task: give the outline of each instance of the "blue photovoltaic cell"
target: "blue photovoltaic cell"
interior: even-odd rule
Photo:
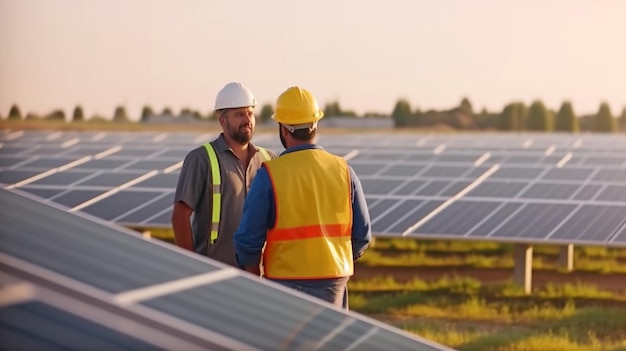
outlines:
[[[391,193],[391,191],[404,182],[401,180],[392,180],[374,179],[360,178],[364,193],[367,195],[382,195]]]
[[[437,157],[437,162],[443,162],[468,163],[472,163],[476,161],[481,155],[450,155],[442,154]]]
[[[583,160],[583,164],[588,165],[623,165],[625,161],[624,162],[625,159],[621,157],[600,157],[594,156],[592,157],[588,157]]]
[[[30,302],[16,305],[5,306],[0,309],[0,339],[5,350],[47,350],[51,351],[72,350],[165,350],[135,338],[128,334],[124,334],[96,323],[72,313],[38,302]]]
[[[72,208],[85,202],[105,192],[104,190],[72,190],[62,195],[58,196],[53,199],[54,202],[60,204],[69,208]]]
[[[574,180],[582,181],[586,180],[593,173],[593,169],[589,168],[552,168],[554,169],[549,169],[543,177],[543,179],[552,180],[569,180],[576,181]]]
[[[391,199],[383,199],[379,201],[372,199],[367,199],[368,204],[370,204],[369,209],[370,218],[373,220],[379,217],[383,213],[402,201],[401,200]]]
[[[47,199],[60,193],[64,191],[64,189],[49,189],[31,188],[25,187],[20,189],[24,191],[30,193],[43,199]]]
[[[52,155],[53,156],[61,154],[68,151],[68,149],[60,148],[56,146],[43,146],[43,145],[35,149],[31,149],[26,152],[22,153],[25,155],[29,155],[48,156]]]
[[[626,185],[606,185],[604,189],[600,192],[596,198],[596,200],[602,201],[606,201],[621,202],[626,203]],[[626,213],[625,216],[626,218]]]
[[[146,220],[151,217],[155,214],[159,213],[168,208],[171,208],[173,205],[174,193],[168,193],[163,195],[158,195],[162,197],[147,205],[125,215],[116,220],[117,222],[126,223],[142,223]]]
[[[169,174],[160,173],[141,182],[134,185],[132,188],[154,188],[171,189],[175,189],[177,185],[179,174],[177,173],[167,173]]]
[[[497,202],[485,202],[463,201],[457,201],[432,218],[419,228],[414,231],[421,234],[441,234],[464,235],[472,228],[479,224],[485,218],[492,214],[499,205]]]
[[[62,158],[64,159],[58,158],[39,158],[31,162],[25,163],[20,167],[37,168],[50,169],[62,166],[77,160],[77,158],[72,159]]]
[[[157,149],[139,149],[123,147],[123,149],[113,154],[112,155],[112,156],[119,157],[147,157],[159,152],[161,150]]]
[[[542,183],[531,184],[531,186],[519,196],[520,198],[541,199],[567,199],[571,197],[578,189],[580,185],[574,184],[564,184]]]
[[[82,209],[81,211],[105,220],[112,220],[156,198],[160,194],[154,192],[124,191],[112,195]]]
[[[507,221],[491,235],[494,237],[519,238],[529,239],[540,239],[546,236],[564,220],[576,209],[577,205],[551,204],[528,203],[513,217]]]
[[[16,165],[24,161],[25,160],[24,158],[12,157],[6,157],[2,156],[1,158],[0,156],[0,167],[4,168],[8,168]]]
[[[494,173],[491,177],[494,178],[519,179],[534,179],[538,177],[544,170],[540,168],[519,168],[507,166],[505,167],[503,166]]]
[[[394,176],[398,176],[411,177],[420,173],[426,168],[420,165],[396,165],[382,172],[381,175]]]
[[[469,167],[440,166],[434,166],[434,165],[424,171],[420,176],[425,177],[437,177],[454,178],[458,178],[462,176],[469,171]]]
[[[107,150],[111,149],[112,145],[92,145],[86,144],[89,146],[85,147],[74,148],[63,155],[85,156],[92,155],[96,155]]]
[[[172,209],[171,207],[165,212],[156,214],[150,218],[146,219],[148,220],[150,225],[152,225],[160,227],[171,227],[172,223],[171,224],[172,214]]]
[[[41,171],[35,171],[13,170],[2,170],[0,173],[0,183],[9,184],[13,184],[29,178],[36,175],[41,173]]]
[[[450,184],[450,186],[443,190],[439,195],[440,196],[444,196],[449,197],[453,196],[457,194],[464,189],[468,187],[471,183],[471,182],[462,181],[460,182],[454,182]]]
[[[121,185],[130,181],[144,174],[145,173],[121,173],[107,172],[103,172],[83,181],[76,183],[81,186],[94,186],[113,187]]]
[[[431,154],[433,153],[423,154],[419,154],[415,153],[417,154],[413,154],[406,156],[405,160],[408,161],[432,161],[435,159],[435,155]]]
[[[121,169],[143,170],[147,171],[154,170],[163,170],[179,162],[180,161],[162,160],[142,160],[132,163],[128,163]]]
[[[354,163],[350,163],[350,165],[358,176],[366,176],[375,174],[385,166],[384,164],[370,164]]]
[[[626,169],[599,169],[593,177],[592,179],[596,181],[604,181],[602,182],[609,181],[622,182],[626,182]]]
[[[542,156],[510,156],[503,161],[503,163],[510,164],[534,164],[540,162],[538,161],[542,159]]]
[[[425,185],[424,187],[420,188],[416,194],[416,195],[425,196],[434,196],[439,194],[444,190],[453,184],[449,181],[432,181]]]
[[[49,175],[45,177],[35,181],[30,184],[34,185],[63,186],[67,186],[92,175],[92,173],[88,172],[63,171]]]
[[[416,207],[411,211],[407,211],[408,216],[396,222],[396,224],[391,227],[389,231],[392,233],[402,233],[410,227],[414,225],[423,218],[434,210],[444,202],[442,201],[423,201],[421,205]]]
[[[191,148],[187,149],[171,149],[164,152],[159,155],[159,157],[166,158],[175,158],[180,160],[178,161],[182,161],[191,150]]]
[[[626,218],[626,206],[583,205],[559,228],[550,236],[550,239],[568,239],[574,242],[577,240],[601,241],[606,241],[622,223]]]
[[[400,205],[392,210],[382,217],[377,217],[376,220],[372,224],[372,228],[373,232],[384,232],[390,227],[397,223],[399,219],[403,217],[407,214],[424,205],[426,201],[416,200],[406,200],[402,201]]]
[[[474,197],[483,197],[506,198],[515,198],[519,192],[523,190],[528,184],[520,182],[488,180],[480,184],[475,188],[470,191],[467,196]]]
[[[472,237],[488,237],[490,233],[504,222],[514,215],[519,208],[523,205],[519,203],[501,203],[498,209],[491,213],[488,217],[484,218],[482,223],[477,226],[476,228],[471,230],[469,235]]]
[[[425,180],[413,180],[405,183],[392,194],[401,195],[410,195],[415,193],[420,189],[426,184],[429,182]]]
[[[603,187],[602,185],[597,185],[590,184],[582,186],[579,190],[578,193],[575,194],[572,199],[575,200],[579,200],[586,201],[593,200]]]
[[[92,160],[81,164],[75,167],[77,169],[103,170],[110,170],[118,168],[132,161],[128,159],[116,160],[118,159],[99,159],[97,160]]]

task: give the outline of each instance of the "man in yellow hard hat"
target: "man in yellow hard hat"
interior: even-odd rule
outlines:
[[[233,234],[239,223],[245,197],[254,177],[262,162],[277,156],[274,152],[256,146],[251,143],[255,125],[254,109],[256,105],[256,100],[250,89],[238,82],[232,82],[225,85],[218,93],[215,100],[214,111],[222,128],[222,132],[215,140],[195,148],[186,155],[180,173],[174,197],[172,224],[176,244],[181,247],[238,268],[233,242]]]
[[[371,240],[371,223],[361,184],[354,171],[343,158],[332,154],[315,144],[318,121],[324,116],[313,94],[299,87],[290,87],[277,98],[275,114],[271,117],[279,124],[279,137],[286,150],[275,159],[265,162],[257,173],[244,204],[242,219],[234,237],[235,246],[238,263],[247,271],[259,275],[261,262],[265,278],[327,301],[347,309],[347,281],[354,272],[354,262],[361,256]]]

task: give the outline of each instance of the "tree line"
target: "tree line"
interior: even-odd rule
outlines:
[[[575,132],[581,131],[612,132],[626,129],[626,106],[619,116],[614,116],[607,103],[601,102],[596,114],[577,116],[570,101],[564,101],[558,111],[550,110],[539,100],[535,100],[528,106],[522,102],[513,102],[505,105],[500,112],[489,112],[484,108],[479,112],[475,112],[469,99],[463,98],[458,106],[445,110],[432,110],[422,111],[418,108],[413,109],[407,99],[398,99],[390,115],[370,111],[360,116],[351,110],[344,110],[337,101],[327,103],[324,107],[326,118],[391,118],[395,128],[408,128],[431,127],[443,125],[458,130],[540,131]],[[171,108],[166,107],[159,113],[155,113],[151,107],[147,105],[143,107],[139,121],[145,123],[158,116],[163,117],[162,121],[183,117],[199,120],[214,120],[216,117],[212,111],[206,114],[185,107],[176,115]],[[14,104],[10,109],[7,119],[38,119],[66,121],[66,116],[63,110],[55,110],[41,117],[30,113],[23,117],[19,107]],[[130,122],[125,106],[118,106],[114,109],[112,119],[100,116],[94,116],[89,120],[96,121]],[[272,104],[263,104],[257,116],[260,122],[269,121],[274,111]],[[71,118],[72,123],[86,120],[82,107],[78,105],[74,108]]]

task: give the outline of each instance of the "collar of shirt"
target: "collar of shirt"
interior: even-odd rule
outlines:
[[[220,133],[219,137],[216,139],[215,144],[216,150],[219,152],[225,152],[231,150],[226,141],[223,133]],[[258,147],[251,142],[250,141],[249,146],[253,147],[257,152],[259,151]]]
[[[297,151],[312,149],[318,149],[322,150],[324,149],[320,146],[315,144],[302,144],[304,145],[300,145],[289,148],[282,152],[280,155],[282,155]]]

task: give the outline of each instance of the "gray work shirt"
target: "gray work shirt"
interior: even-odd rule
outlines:
[[[240,161],[225,140],[222,133],[218,138],[211,142],[215,150],[220,167],[221,181],[221,211],[218,232],[218,238],[215,243],[208,245],[211,224],[212,202],[211,183],[212,185],[211,173],[207,151],[203,145],[189,152],[185,158],[179,177],[174,199],[175,202],[181,201],[185,203],[194,211],[192,217],[192,227],[194,251],[227,264],[237,267],[233,238],[234,233],[238,227],[242,213],[244,201],[254,177],[265,158],[258,148],[250,143],[255,152],[246,169],[243,161]],[[268,149],[271,158],[275,158],[276,154]]]

